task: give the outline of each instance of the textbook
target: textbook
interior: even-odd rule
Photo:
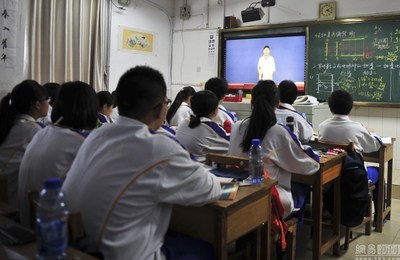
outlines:
[[[236,196],[237,192],[239,188],[239,182],[231,182],[229,183],[221,183],[221,187],[222,191],[219,199],[224,200],[233,200]]]

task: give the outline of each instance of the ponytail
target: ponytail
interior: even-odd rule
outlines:
[[[250,117],[242,122],[249,121],[247,129],[243,137],[241,145],[243,151],[245,152],[249,150],[252,142],[252,139],[256,138],[262,140],[270,128],[275,125],[277,121],[275,113],[275,107],[279,101],[279,92],[272,80],[266,80],[264,81],[259,81],[252,91],[252,111]]]
[[[191,128],[194,128],[200,125],[201,121],[200,120],[200,116],[191,115],[190,117],[190,121],[188,126]]]
[[[4,97],[3,97],[0,103],[0,145],[2,144],[8,135],[13,125],[13,124],[15,113],[14,109],[12,107],[12,100],[11,93],[9,93]]]

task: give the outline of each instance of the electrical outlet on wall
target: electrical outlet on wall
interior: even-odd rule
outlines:
[[[190,18],[191,14],[191,9],[189,5],[184,5],[186,6],[181,6],[180,9],[180,18],[184,20],[186,20]]]

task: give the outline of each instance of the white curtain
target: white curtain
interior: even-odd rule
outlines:
[[[52,82],[62,83],[67,81],[78,80],[85,82],[93,86],[96,91],[107,90],[107,68],[109,41],[109,0],[28,0],[25,39],[25,54],[24,77],[36,80],[41,83]]]

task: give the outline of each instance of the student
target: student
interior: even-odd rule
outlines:
[[[117,99],[116,92],[115,90],[111,93],[113,96],[114,103],[112,112],[110,116],[111,121],[114,122],[116,121],[119,115],[118,108],[118,101]]]
[[[275,73],[276,68],[275,67],[275,62],[274,58],[270,55],[270,46],[266,45],[263,48],[263,54],[259,59],[257,69],[258,67],[258,74],[259,80],[273,80],[273,76]]]
[[[278,107],[275,112],[277,118],[282,124],[286,124],[288,117],[293,117],[294,127],[294,132],[301,142],[308,142],[311,138],[313,134],[313,128],[301,114],[295,110],[295,109],[292,105],[295,100],[296,100],[298,91],[297,87],[293,81],[289,80],[283,80],[279,85],[280,99],[280,103]]]
[[[176,250],[188,248],[187,245],[178,244],[174,247],[163,245],[171,214],[173,204],[186,205],[201,205],[215,201],[219,198],[221,190],[219,180],[207,171],[202,164],[191,160],[188,153],[174,140],[162,134],[153,133],[163,124],[167,112],[166,85],[163,77],[157,70],[144,66],[137,66],[124,73],[120,79],[116,90],[120,115],[116,123],[104,125],[92,132],[80,148],[63,185],[67,200],[67,207],[71,212],[81,212],[85,231],[106,259],[169,259],[173,259],[170,254],[179,254]],[[192,254],[201,254],[203,250]]]
[[[353,106],[353,98],[346,90],[334,90],[328,98],[328,104],[333,117],[324,121],[319,126],[319,141],[342,144],[353,143],[356,150],[361,153],[365,152],[370,153],[379,150],[382,145],[382,142],[379,136],[371,132],[360,123],[350,120],[349,115]],[[368,178],[372,181],[372,184],[377,184],[378,180],[378,172],[375,167],[367,167]],[[374,207],[377,209],[377,205],[378,187],[373,192]],[[376,221],[374,221],[374,225],[376,225]],[[376,217],[376,211],[374,215]]]
[[[19,172],[19,181],[18,194],[20,206],[20,215],[21,223],[29,227],[31,218],[29,208],[28,190],[35,190],[40,191],[46,178],[57,177],[64,178],[71,165],[74,158],[85,137],[82,131],[90,131],[96,127],[97,123],[97,98],[96,93],[92,87],[85,83],[77,81],[64,83],[61,88],[59,95],[56,101],[52,112],[51,119],[56,124],[48,126],[37,133],[27,147],[26,151],[22,160]]]
[[[114,104],[114,99],[112,94],[108,91],[101,91],[97,93],[98,103],[98,126],[100,126],[105,123],[111,123],[113,122],[110,117],[112,113]]]
[[[0,174],[7,176],[8,182],[8,203],[12,206],[18,209],[18,174],[21,161],[27,146],[33,137],[42,127],[38,124],[37,119],[47,115],[49,105],[47,92],[43,87],[35,81],[31,80],[25,80],[14,87],[12,91],[2,98],[0,105]]]
[[[196,92],[194,88],[190,86],[186,86],[180,90],[176,96],[174,101],[168,110],[166,118],[168,123],[170,127],[177,128],[181,122],[185,119],[189,117],[193,114],[191,107],[191,99],[192,97]]]
[[[264,81],[259,81],[256,86],[252,89],[252,98],[251,102],[252,110],[250,117],[240,121],[233,125],[228,154],[243,156],[247,156],[252,140],[256,138],[261,140],[261,145],[265,153],[266,160],[265,167],[271,179],[278,180],[277,188],[284,210],[284,218],[288,216],[295,208],[300,208],[304,206],[304,201],[307,191],[306,189],[299,191],[295,189],[300,185],[292,188],[291,183],[291,173],[310,175],[315,173],[319,168],[319,163],[314,159],[316,155],[311,151],[307,151],[310,156],[303,150],[299,141],[295,135],[285,126],[278,124],[275,114],[275,109],[279,102],[279,91],[272,80],[266,80]],[[298,195],[292,197],[292,192]]]
[[[219,101],[219,105],[218,108],[219,110],[217,115],[214,119],[213,121],[222,126],[226,126],[228,124],[224,123],[227,121],[229,126],[237,121],[237,119],[235,115],[231,112],[224,108],[221,104],[227,92],[228,88],[228,84],[226,80],[221,78],[215,78],[210,78],[205,84],[205,90],[208,90],[214,93],[217,97]]]
[[[42,86],[46,89],[49,96],[49,108],[46,117],[39,118],[38,121],[39,122],[45,125],[48,125],[52,123],[51,120],[51,116],[52,108],[56,99],[61,86],[57,83],[53,82],[50,82],[45,84]]]
[[[211,120],[218,114],[218,100],[216,96],[213,92],[207,90],[196,92],[196,94],[192,97],[192,102],[191,104],[194,115],[180,124],[177,130],[176,139],[191,153],[199,160],[201,161],[205,159],[205,155],[209,147],[223,147],[228,148],[229,144],[229,135],[218,125]]]

